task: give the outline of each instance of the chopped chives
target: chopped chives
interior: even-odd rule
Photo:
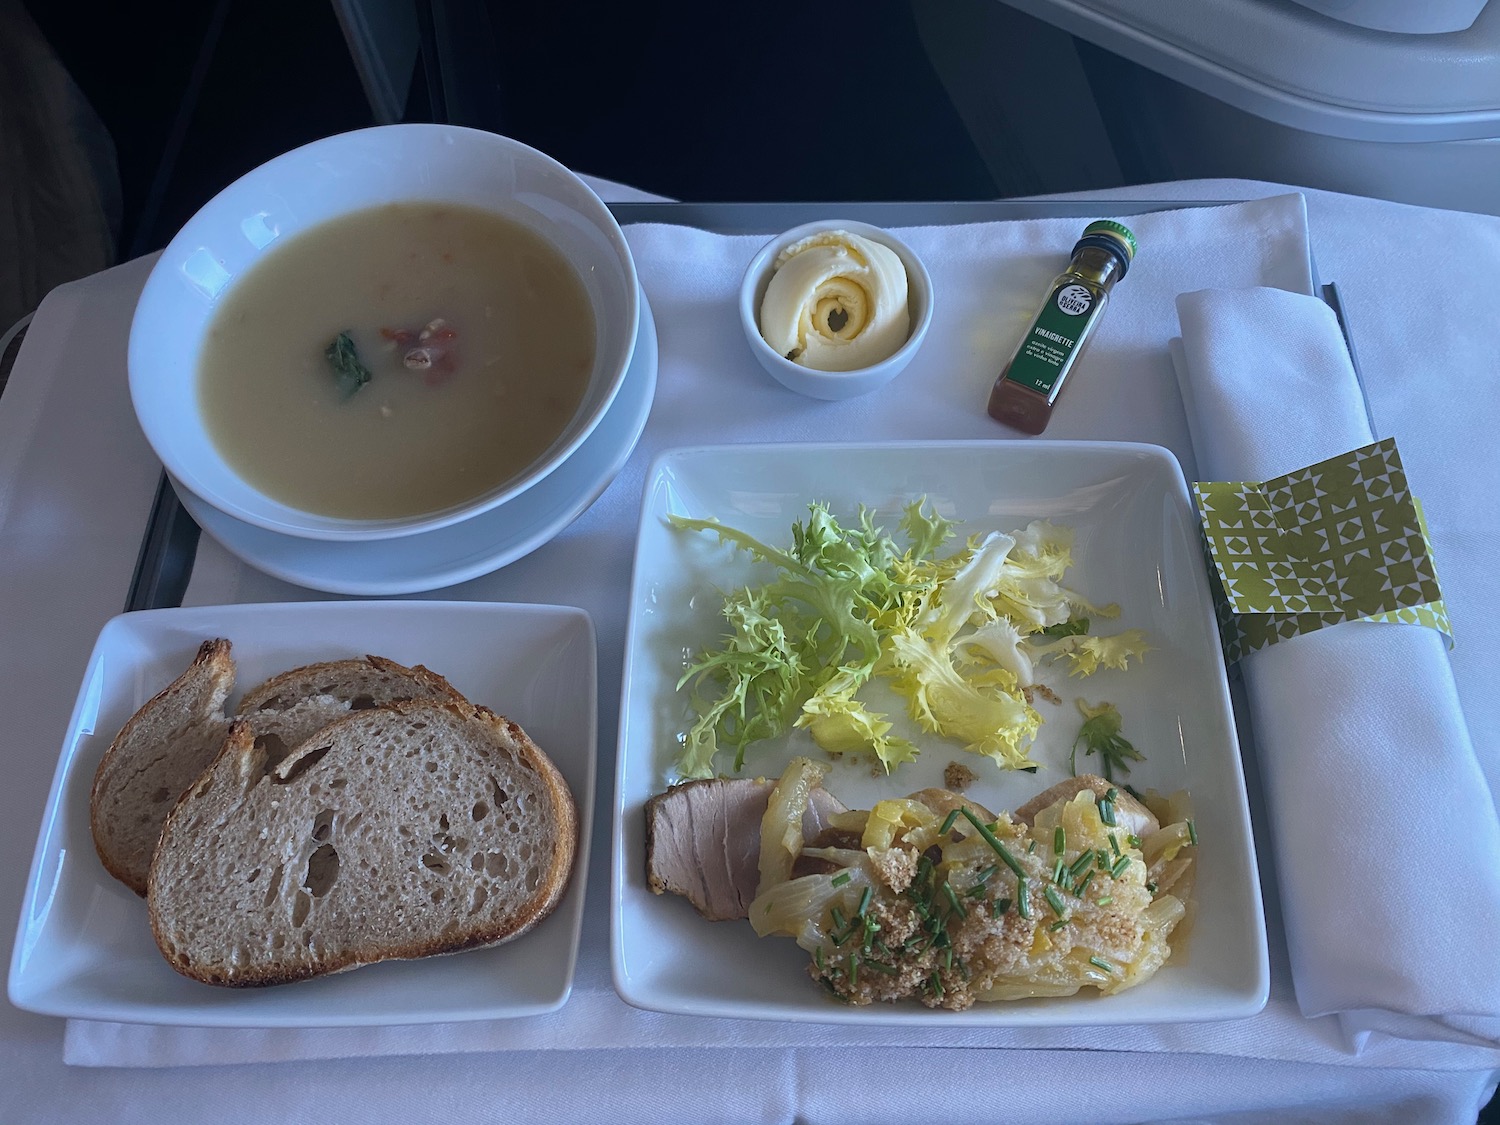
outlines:
[[[964,897],[974,898],[981,897],[987,893],[987,888],[981,883],[977,883],[964,892]]]
[[[997,899],[992,902],[991,913],[992,917],[996,918],[1000,917],[1010,908],[1012,899],[1007,898],[1002,899]]]
[[[835,930],[841,930],[845,928],[847,920],[841,910],[836,906],[832,908],[831,915]]]
[[[945,835],[949,833],[953,826],[959,814],[959,809],[955,808],[948,813],[940,828],[940,835]]]
[[[1017,910],[1021,917],[1028,919],[1032,918],[1032,913],[1029,901],[1029,888],[1028,881],[1024,876],[1018,879],[1017,898]]]
[[[863,890],[857,911],[856,916],[861,918],[864,916],[873,896],[873,888],[867,885]]]
[[[1067,926],[1069,920],[1066,918],[1062,918],[1048,925],[1049,932],[1056,932]]]
[[[1112,896],[1106,895],[1096,899],[1097,905],[1102,906],[1109,905],[1112,901]]]
[[[1116,971],[1115,967],[1108,961],[1092,955],[1089,959],[1090,963],[1104,971],[1111,973]]]
[[[1063,916],[1065,909],[1065,904],[1057,890],[1051,884],[1044,887],[1044,896],[1054,913],[1059,916]]]
[[[930,986],[935,997],[940,999],[944,993],[942,982],[938,973],[934,970],[929,979]]]
[[[825,970],[822,946],[820,945],[814,949],[814,960],[820,974],[822,974]]]
[[[831,882],[833,887],[840,887],[846,884],[850,881],[851,877],[849,872],[846,871],[834,876]]]
[[[953,959],[952,950],[951,947],[944,950],[943,960],[944,968],[948,970],[951,970],[953,966]]]
[[[1127,842],[1130,846],[1138,848],[1142,845],[1142,840],[1139,835],[1132,833],[1127,835]]]
[[[1059,857],[1056,861],[1051,878],[1053,882],[1060,882],[1068,870],[1063,859]]]
[[[1186,821],[1190,843],[1195,846],[1199,843],[1194,820],[1190,818]]]
[[[1112,828],[1117,825],[1115,803],[1118,796],[1118,790],[1112,787],[1106,792],[1099,805],[1098,811],[1102,822]]]
[[[1112,878],[1117,879],[1129,868],[1131,861],[1130,856],[1121,856],[1119,860],[1110,868],[1110,874]]]
[[[971,822],[982,837],[1019,879],[1025,879],[1026,871],[1019,862],[1000,841],[989,827],[985,826],[976,815],[966,806],[961,810],[966,818]],[[1033,847],[1036,841],[1032,841]]]
[[[864,963],[867,968],[876,970],[887,975],[898,975],[899,969],[876,960],[866,960]]]
[[[1118,856],[1122,854],[1118,841],[1116,833],[1109,833],[1109,840],[1114,854]]]
[[[1053,844],[1053,849],[1056,855],[1060,856],[1064,853],[1066,846],[1066,834],[1063,825],[1059,825],[1054,829]]]
[[[945,881],[942,885],[942,890],[952,909],[961,918],[967,917],[967,912],[960,901],[950,882]]]
[[[1074,881],[1080,878],[1094,860],[1094,853],[1092,849],[1087,849],[1076,859],[1069,869],[1069,873]]]
[[[856,953],[850,957],[850,971],[849,978],[851,988],[857,986],[858,980],[858,972],[861,961],[859,955]]]
[[[986,882],[999,870],[998,865],[990,865],[976,874],[976,878],[977,882],[982,883]]]
[[[1081,897],[1085,889],[1095,873],[1092,869],[1084,875],[1075,888],[1074,893]]]

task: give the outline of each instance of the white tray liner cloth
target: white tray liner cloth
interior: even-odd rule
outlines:
[[[659,325],[662,359],[656,404],[642,443],[621,476],[591,509],[549,546],[503,570],[433,596],[564,602],[590,610],[600,634],[602,699],[618,681],[631,543],[646,465],[659,449],[707,442],[849,438],[978,438],[1001,436],[983,412],[983,398],[1049,279],[1058,271],[1083,221],[1064,219],[902,231],[923,257],[937,286],[937,314],[927,345],[907,372],[883,390],[846,403],[822,404],[793,395],[771,382],[749,356],[732,307],[740,273],[763,238],[721,236],[665,225],[637,226],[627,232]],[[65,1046],[68,1061],[88,1065],[156,1065],[547,1047],[842,1044],[932,1044],[931,1034],[894,1028],[844,1029],[664,1016],[634,1011],[615,998],[607,976],[608,849],[596,849],[574,996],[560,1013],[528,1020],[409,1028],[285,1031],[171,1029],[71,1021]],[[1144,251],[1119,289],[1093,346],[1111,359],[1072,384],[1047,436],[1155,441],[1175,450],[1191,478],[1195,471],[1187,424],[1163,341],[1176,331],[1175,296],[1192,288],[1268,286],[1306,293],[1311,285],[1302,199],[1284,196],[1223,208],[1179,211],[1133,218]],[[1032,1046],[1198,1052],[1374,1066],[1410,1065],[1412,1045],[1397,1038],[1366,1035],[1357,1054],[1336,1019],[1306,1020],[1298,1010],[1273,919],[1273,993],[1269,1009],[1254,1019],[1221,1024],[1102,1030],[955,1031],[943,1037],[946,1046]],[[325,597],[266,577],[206,541],[200,551],[187,604]],[[1462,1044],[1424,1044],[1423,1065],[1463,1069],[1500,1063],[1500,1056]],[[601,791],[596,831],[606,838],[611,794]],[[615,716],[601,712],[601,746],[612,746]]]

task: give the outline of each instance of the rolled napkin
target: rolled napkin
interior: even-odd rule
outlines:
[[[1339,1014],[1352,1034],[1378,1029],[1416,1035],[1396,1017],[1432,1017],[1458,1038],[1491,1039],[1500,1029],[1500,959],[1494,956],[1495,935],[1500,933],[1500,818],[1471,743],[1441,635],[1421,626],[1350,621],[1283,640],[1246,655],[1242,664],[1298,1004],[1307,1017]],[[1318,299],[1277,289],[1187,292],[1176,301],[1182,336],[1172,347],[1200,473],[1208,481],[1262,481],[1368,444],[1374,439],[1361,390],[1334,313]],[[1442,498],[1428,496],[1429,511],[1440,509]]]

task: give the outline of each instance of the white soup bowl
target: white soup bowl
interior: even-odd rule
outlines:
[[[616,396],[634,350],[639,314],[638,282],[630,250],[615,219],[587,185],[557,161],[519,142],[483,131],[443,125],[408,124],[371,128],[326,138],[275,158],[230,184],[197,212],[167,246],[148,277],[134,314],[128,353],[129,388],[135,411],[146,438],[176,484],[233,518],[283,534],[323,540],[374,540],[418,533],[462,521],[512,499],[559,467],[591,433]],[[211,322],[224,295],[268,254],[303,232],[353,212],[405,201],[465,205],[494,213],[543,235],[568,261],[585,289],[596,328],[595,360],[579,408],[555,441],[517,475],[460,504],[403,518],[339,519],[295,508],[268,496],[242,478],[215,447],[199,407],[199,357]]]

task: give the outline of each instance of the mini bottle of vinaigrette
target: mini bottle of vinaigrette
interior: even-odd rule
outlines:
[[[1030,434],[1041,434],[1048,424],[1054,404],[1070,371],[1084,350],[1106,306],[1111,287],[1126,274],[1137,248],[1133,234],[1121,224],[1103,219],[1089,224],[1074,247],[1070,266],[1051,283],[1047,297],[990,394],[987,412],[998,421]]]

